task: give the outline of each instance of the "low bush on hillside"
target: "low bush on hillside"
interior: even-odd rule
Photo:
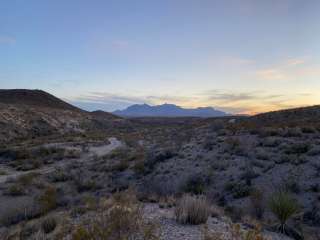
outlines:
[[[176,221],[182,224],[191,224],[196,225],[206,223],[207,220],[211,213],[211,209],[209,204],[204,196],[198,196],[184,195],[182,198],[177,201],[177,204],[175,210]]]

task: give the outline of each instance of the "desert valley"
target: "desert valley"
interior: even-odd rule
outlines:
[[[127,118],[101,111],[88,112],[73,106],[42,90],[0,90],[0,239],[22,239],[121,240],[128,239],[199,240],[320,239],[320,107],[316,106],[271,112],[251,116],[191,117],[143,117]]]

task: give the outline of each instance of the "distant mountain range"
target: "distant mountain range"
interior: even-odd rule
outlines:
[[[123,110],[118,110],[113,112],[113,114],[123,117],[219,117],[229,115],[222,111],[217,110],[211,107],[201,107],[192,109],[190,108],[184,108],[177,106],[173,104],[165,104],[161,105],[151,106],[147,104],[135,104]]]

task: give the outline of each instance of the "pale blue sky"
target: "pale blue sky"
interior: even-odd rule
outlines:
[[[0,4],[0,88],[21,88],[42,89],[75,103],[93,108],[102,108],[109,111],[135,103],[147,102],[153,104],[168,102],[188,107],[211,106],[233,112],[257,112],[302,105],[319,104],[320,76],[320,0],[186,0],[53,0],[2,0]]]

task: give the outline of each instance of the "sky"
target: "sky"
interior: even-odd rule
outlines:
[[[127,0],[0,0],[0,88],[8,89],[15,88],[41,89],[88,110],[102,109],[108,111],[124,108],[132,104],[148,103],[152,105],[170,103],[185,107],[211,106],[232,113],[245,113],[250,114],[293,107],[320,104],[320,1],[314,0]]]

